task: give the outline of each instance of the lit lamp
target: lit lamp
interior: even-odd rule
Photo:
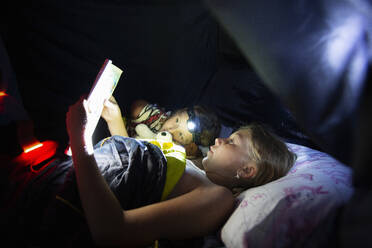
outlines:
[[[17,137],[14,137],[14,140],[17,139],[19,145],[23,151],[23,154],[28,154],[25,158],[30,157],[30,154],[39,160],[51,154],[49,149],[47,153],[45,149],[47,146],[43,143],[37,140],[34,135],[33,123],[23,105],[20,94],[18,92],[17,82],[16,77],[13,71],[4,45],[0,36],[0,125],[7,125],[15,123],[16,127]],[[42,153],[41,150],[45,150]]]
[[[23,146],[23,149],[24,153],[27,153],[32,151],[33,150],[40,148],[42,145],[43,147],[43,144],[37,141],[38,142],[36,142],[32,144],[27,146]]]
[[[189,108],[188,107],[187,112],[189,118],[187,121],[187,127],[190,132],[190,134],[191,132],[193,137],[193,141],[195,144],[199,144],[201,143],[200,139],[201,133],[201,125],[200,120],[196,115],[194,110]]]
[[[51,158],[55,155],[57,148],[57,143],[53,141],[48,141],[40,142],[34,135],[34,128],[32,120],[30,120],[27,113],[22,105],[16,98],[9,94],[4,91],[0,91],[0,109],[1,123],[7,123],[14,121],[16,125],[17,139],[19,145],[23,151],[21,154],[14,158],[13,162],[19,163],[25,166],[30,166],[30,169],[35,172],[35,168],[38,167],[37,172],[51,162]]]

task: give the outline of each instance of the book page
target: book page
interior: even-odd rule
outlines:
[[[96,127],[100,118],[104,105],[105,100],[109,99],[114,91],[122,73],[121,69],[112,64],[112,60],[106,59],[99,72],[92,87],[87,99],[87,102],[90,113],[87,121],[85,133],[89,134],[93,134]],[[71,156],[71,150],[69,146],[65,151],[65,154]],[[92,137],[84,137],[90,141],[91,141]]]
[[[104,101],[110,98],[117,84],[122,73],[122,70],[117,67],[113,65],[111,60],[106,59],[100,71],[97,76],[94,84],[91,90],[87,99],[88,106],[90,111],[91,111],[92,115],[87,124],[87,132],[93,133],[96,127],[101,115],[104,105]]]

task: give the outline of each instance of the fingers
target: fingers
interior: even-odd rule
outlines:
[[[113,103],[117,104],[117,102],[113,95],[111,95],[109,99],[109,101],[113,102]]]
[[[108,99],[104,101],[104,106],[108,108],[111,108],[115,105]]]
[[[69,106],[68,112],[66,114],[66,125],[69,136],[70,136],[76,132],[76,129],[80,129],[78,128],[82,125],[79,123],[81,123],[84,116],[84,108],[82,102],[85,99],[80,98],[77,102]]]
[[[86,113],[90,113],[91,112],[89,106],[89,105],[86,99],[83,99],[83,103],[82,101],[83,107]]]
[[[67,119],[75,118],[80,117],[84,117],[88,113],[89,109],[87,101],[82,97],[77,101],[77,102],[69,106],[68,111],[66,114]]]
[[[115,99],[110,99],[112,98],[105,100],[104,105],[105,106],[111,109],[116,108],[118,105]]]

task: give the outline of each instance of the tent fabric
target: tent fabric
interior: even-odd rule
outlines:
[[[229,126],[235,129],[241,126],[254,122],[262,124],[286,141],[305,145],[309,147],[317,147],[309,138],[298,124],[294,117],[286,108],[279,98],[274,95],[269,88],[267,88],[258,76],[249,65],[245,64],[224,64],[215,74],[205,91],[204,97],[200,99],[199,104],[211,106],[212,110],[219,114],[219,117],[223,125]]]
[[[105,58],[109,58],[116,65],[124,71],[114,95],[121,105],[124,112],[128,110],[130,103],[137,98],[143,98],[151,102],[156,102],[165,107],[177,108],[194,101],[216,69],[217,25],[199,1],[180,2],[154,1],[150,3],[125,1],[63,1],[33,1],[19,6],[10,6],[10,12],[17,13],[17,16],[9,14],[8,20],[9,26],[5,29],[4,39],[19,81],[19,88],[26,108],[30,113],[41,136],[51,135],[50,129],[64,130],[64,120],[67,107],[78,99],[82,94],[87,94]],[[67,134],[63,131],[58,134],[54,133],[52,138],[61,139]]]
[[[357,4],[347,0],[307,1],[288,1],[284,3],[277,1],[235,1],[207,0],[209,7],[219,21],[234,39],[245,56],[263,79],[266,85],[288,105],[298,120],[324,150],[347,164],[351,164],[357,115],[361,94],[365,86],[370,60],[370,44],[367,37],[371,35],[370,24],[372,20],[370,14],[363,13],[356,5],[368,7],[367,1],[361,1]]]

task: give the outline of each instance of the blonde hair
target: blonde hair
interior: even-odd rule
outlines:
[[[254,123],[249,125],[240,127],[239,130],[248,130],[251,137],[251,145],[248,152],[250,160],[254,162],[257,166],[257,173],[253,178],[245,180],[243,185],[241,185],[241,191],[249,187],[253,187],[265,184],[269,182],[273,181],[286,175],[296,161],[296,155],[288,149],[287,145],[275,135],[261,125],[256,123]]]

